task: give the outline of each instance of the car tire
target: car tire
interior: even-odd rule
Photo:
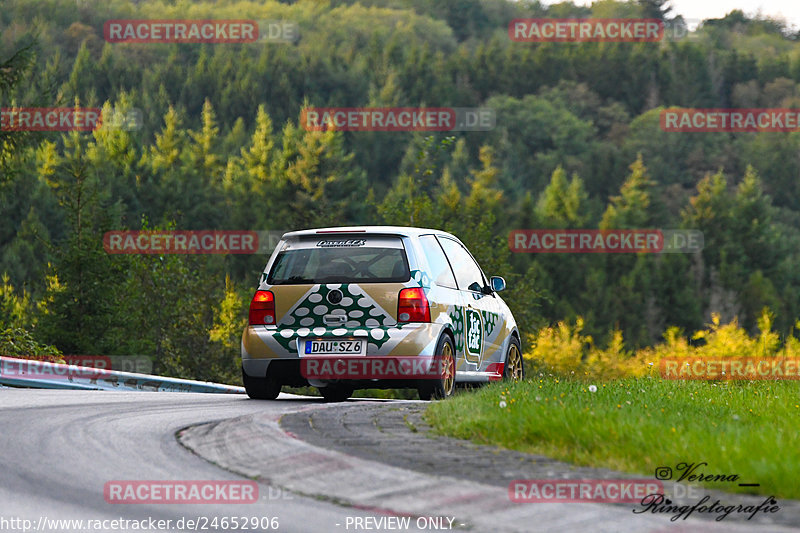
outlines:
[[[347,400],[354,392],[354,388],[350,386],[339,384],[332,384],[325,387],[320,387],[318,389],[326,402],[342,402]]]
[[[438,342],[435,354],[441,358],[442,372],[442,376],[436,379],[427,379],[419,380],[417,389],[420,400],[429,401],[433,399],[445,399],[451,397],[455,391],[455,354],[453,342],[449,335],[443,335]]]
[[[510,340],[503,370],[503,379],[507,381],[517,382],[523,380],[525,376],[523,358],[522,358],[520,342],[516,337],[512,336]]]
[[[281,392],[281,385],[274,377],[269,376],[262,378],[254,377],[247,375],[243,368],[242,373],[244,387],[249,398],[261,400],[275,400]]]

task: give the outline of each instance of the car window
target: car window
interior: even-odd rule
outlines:
[[[441,247],[433,235],[425,235],[420,237],[420,242],[431,270],[430,274],[435,283],[440,286],[456,289],[457,287],[453,272]]]
[[[410,273],[404,249],[400,240],[383,238],[375,239],[364,238],[354,239],[326,239],[315,238],[301,240],[285,245],[276,258],[267,278],[267,282],[274,285],[289,284],[374,282],[404,282],[410,280]]]
[[[443,237],[438,238],[453,270],[460,290],[473,290],[480,291],[474,285],[476,282],[479,288],[485,286],[482,273],[478,265],[464,247],[457,242],[451,239]]]

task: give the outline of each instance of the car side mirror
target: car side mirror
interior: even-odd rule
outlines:
[[[491,288],[496,292],[504,291],[506,287],[506,283],[504,278],[497,276],[492,276],[490,279]]]

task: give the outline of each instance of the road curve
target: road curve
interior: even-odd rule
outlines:
[[[175,433],[186,426],[245,415],[274,416],[320,402],[313,399],[276,402],[250,401],[243,395],[171,393],[26,390],[0,387],[0,531],[20,531],[24,520],[31,520],[31,527],[46,526],[49,520],[112,520],[120,518],[132,520],[172,520],[170,531],[186,531],[175,527],[178,520],[205,517],[209,532],[212,517],[278,517],[278,531],[304,533],[343,530],[348,517],[374,517],[376,512],[360,510],[270,489],[264,484],[259,485],[259,501],[251,504],[109,504],[103,499],[106,482],[120,480],[245,480],[242,476],[224,470],[195,455],[177,442]],[[45,531],[90,531],[85,527],[81,529],[51,522]],[[120,531],[107,522],[105,531]]]
[[[243,396],[206,394],[28,390],[0,389],[0,530],[23,530],[2,520],[30,519],[34,531],[99,531],[83,527],[39,527],[40,519],[109,520],[119,519],[173,521],[206,518],[208,532],[226,528],[210,526],[213,517],[279,518],[277,531],[324,533],[346,531],[432,531],[434,527],[479,532],[600,531],[697,532],[798,531],[778,524],[694,521],[671,523],[667,516],[632,515],[630,507],[594,504],[512,504],[502,475],[517,477],[517,470],[472,477],[443,473],[436,467],[437,447],[467,446],[450,450],[447,461],[490,465],[481,455],[493,451],[441,438],[430,439],[420,432],[419,405],[415,402],[350,401],[345,404],[325,404],[318,400],[282,394],[280,401],[252,401]],[[115,504],[105,501],[103,489],[107,482],[121,480],[242,480],[257,479],[260,499],[252,504]],[[519,477],[538,475],[521,467]],[[570,468],[546,461],[546,468]],[[402,517],[410,517],[408,528],[400,526]],[[187,531],[174,526],[160,531]]]
[[[781,500],[779,514],[759,516],[751,522],[736,514],[716,523],[711,518],[670,521],[671,514],[641,514],[642,506],[630,504],[564,503],[516,503],[509,501],[508,484],[515,479],[555,480],[646,478],[603,469],[574,467],[548,458],[476,445],[461,440],[430,436],[420,415],[425,404],[414,402],[386,402],[352,401],[343,404],[306,406],[278,417],[264,413],[192,427],[181,433],[181,441],[200,455],[230,470],[270,482],[279,487],[366,508],[380,509],[398,515],[455,517],[455,523],[480,532],[707,532],[793,532],[800,521],[800,504]],[[674,504],[691,506],[707,495],[710,504],[719,498],[723,505],[759,505],[764,497],[728,494],[696,488],[684,498],[673,498]],[[666,484],[667,494],[676,494],[674,485]]]

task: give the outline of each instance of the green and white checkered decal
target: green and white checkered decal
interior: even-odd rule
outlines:
[[[481,311],[482,316],[484,321],[484,326],[485,332],[487,337],[491,336],[497,324],[499,318],[499,314],[487,311]]]
[[[350,335],[357,337],[369,337],[369,344],[379,349],[390,337],[381,326],[400,327],[386,310],[381,307],[357,284],[328,284],[313,286],[281,320],[279,334],[274,337],[286,350],[297,353],[296,341],[292,338],[295,334],[301,337],[336,337]],[[340,327],[332,329],[323,322],[323,315],[346,313],[347,321]],[[326,299],[329,292],[335,289],[341,290],[343,297],[340,303],[332,305]]]
[[[418,283],[420,287],[428,289],[430,288],[430,279],[428,275],[424,271],[418,270],[411,270],[411,275],[412,279]]]
[[[456,306],[452,310],[448,315],[452,322],[453,332],[455,339],[455,349],[457,353],[461,353],[463,349],[464,327],[463,313],[460,307]]]

